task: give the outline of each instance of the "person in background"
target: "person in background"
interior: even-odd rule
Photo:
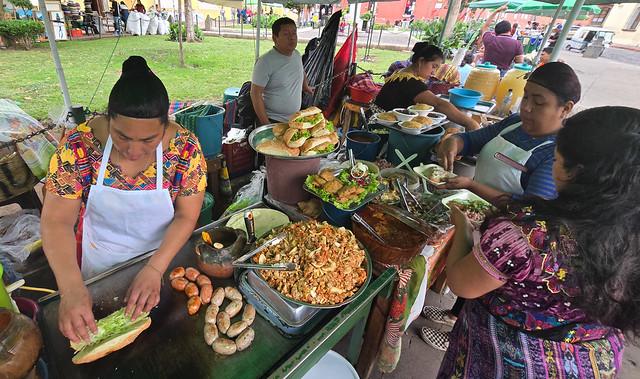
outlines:
[[[221,20],[224,22],[226,22],[226,12],[224,7],[221,7],[220,14]]]
[[[468,299],[451,333],[451,340],[436,378],[587,378],[620,378],[625,346],[624,332],[633,339],[640,331],[640,215],[637,210],[640,197],[640,110],[626,107],[598,107],[583,111],[569,118],[557,136],[552,175],[559,194],[556,200],[531,199],[526,205],[513,204],[510,211],[487,218],[476,232],[464,213],[454,206],[451,217],[456,230],[446,261],[447,282],[452,292]]]
[[[512,38],[517,39],[519,38],[520,34],[520,29],[518,24],[516,23],[512,24],[511,33]]]
[[[239,9],[240,8],[236,9],[236,15],[238,24],[242,23],[241,22],[242,16],[241,10]]]
[[[540,60],[537,66],[536,67],[538,68],[546,64],[550,61],[551,55],[553,51],[553,47],[548,47],[544,48],[540,56]]]
[[[391,64],[388,69],[387,72],[382,75],[385,79],[389,77],[394,73],[397,71],[404,69],[410,66],[411,65],[411,61],[412,60],[409,59],[402,61],[396,61]]]
[[[469,51],[465,54],[465,56],[458,70],[460,75],[460,85],[463,87],[470,73],[473,68],[474,56],[473,52]]]
[[[489,62],[497,66],[500,71],[502,77],[508,71],[513,63],[524,63],[524,53],[522,43],[516,39],[512,38],[511,33],[511,24],[505,20],[498,22],[495,26],[494,31],[488,31],[489,28],[498,13],[508,9],[506,4],[491,13],[484,24],[481,29],[482,41],[485,48],[484,55],[484,62]]]
[[[148,312],[158,304],[164,274],[173,259],[192,234],[200,213],[207,181],[206,162],[197,139],[191,132],[168,120],[169,98],[164,84],[150,69],[143,57],[131,56],[122,64],[122,74],[110,92],[106,116],[99,116],[70,130],[52,156],[45,186],[46,194],[42,211],[41,230],[43,249],[56,280],[60,294],[59,329],[70,341],[89,340],[89,331],[95,333],[97,329],[92,309],[93,303],[90,293],[83,282],[119,264],[150,251],[156,250],[131,282],[125,298],[126,314],[134,319],[142,312]]]
[[[553,33],[549,38],[549,47],[555,47],[556,43],[559,38],[562,31],[562,24],[557,24],[553,31]]]
[[[454,135],[442,141],[436,148],[439,159],[447,170],[451,169],[456,156],[478,156],[475,175],[473,179],[461,176],[449,179],[443,187],[449,189],[467,189],[499,208],[503,208],[509,203],[533,197],[552,200],[558,196],[552,173],[556,135],[562,129],[564,121],[580,98],[581,86],[578,77],[572,69],[564,63],[552,62],[534,71],[527,81],[524,96],[520,105],[520,113],[512,115],[500,122],[475,132]],[[447,325],[453,325],[464,304],[464,298],[458,298],[452,309],[448,311],[426,305],[423,310],[423,315],[430,320]],[[429,328],[423,328],[420,333],[423,340],[436,349],[446,350],[449,342],[448,333]]]
[[[129,15],[129,10],[127,6],[124,2],[125,1],[120,1],[120,9],[122,21],[124,26],[124,30],[126,31],[127,22]]]
[[[425,42],[417,42],[412,50],[411,64],[407,67],[397,71],[387,78],[384,85],[378,94],[374,102],[376,106],[386,111],[392,110],[396,108],[406,108],[417,103],[430,104],[437,111],[445,114],[449,120],[465,127],[466,130],[474,130],[479,128],[479,124],[459,110],[449,102],[438,97],[429,90],[426,82],[434,71],[444,62],[444,56],[442,50]]]
[[[120,7],[117,1],[116,0],[112,0],[111,3],[111,10],[113,17],[114,23],[115,35],[119,35],[122,33],[121,26],[121,14]]]
[[[264,125],[273,122],[287,122],[292,114],[300,110],[302,99],[302,92],[313,94],[313,88],[309,87],[304,70],[300,53],[296,50],[297,44],[297,29],[295,21],[287,17],[282,17],[275,21],[272,27],[272,36],[275,46],[256,61],[253,71],[250,95],[259,124]]]
[[[146,9],[144,5],[141,2],[141,0],[137,0],[137,2],[134,8],[137,12],[142,13],[146,13]]]

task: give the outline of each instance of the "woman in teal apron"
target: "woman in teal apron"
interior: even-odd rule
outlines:
[[[541,67],[532,73],[527,82],[519,114],[515,114],[496,124],[473,132],[453,135],[442,141],[437,149],[440,162],[446,169],[451,170],[456,156],[478,155],[474,179],[461,176],[450,179],[442,188],[453,189],[468,189],[496,206],[502,207],[513,200],[520,200],[524,197],[537,197],[545,199],[555,199],[557,194],[552,175],[556,134],[562,128],[564,121],[580,98],[580,83],[574,71],[567,64],[554,62]],[[425,317],[436,322],[453,325],[464,304],[464,299],[458,298],[451,311],[425,305],[422,313]],[[421,337],[431,346],[440,350],[446,350],[449,342],[448,333],[426,327],[421,329]]]
[[[551,175],[556,134],[562,127],[564,121],[580,98],[581,87],[577,75],[569,66],[563,63],[554,62],[541,67],[533,72],[527,82],[519,113],[491,126],[472,132],[454,135],[443,140],[437,148],[438,159],[447,170],[451,170],[457,156],[477,156],[476,173],[473,179],[460,176],[448,180],[444,188],[451,189],[468,189],[495,205],[501,207],[514,198],[535,197],[551,199],[556,197],[556,190]]]

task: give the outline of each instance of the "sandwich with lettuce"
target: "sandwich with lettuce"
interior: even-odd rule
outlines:
[[[77,343],[71,342],[71,347],[75,350],[75,354],[72,359],[73,364],[82,364],[92,362],[101,358],[130,344],[145,330],[151,325],[151,320],[148,313],[141,313],[135,321],[125,315],[125,308],[121,308],[113,313],[97,322],[97,334],[91,334],[90,342],[81,341]]]

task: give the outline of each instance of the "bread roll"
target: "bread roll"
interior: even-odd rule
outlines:
[[[267,140],[257,145],[256,150],[261,153],[269,155],[290,156],[299,156],[300,152],[299,148],[291,148],[286,145],[283,141],[277,140]]]
[[[304,145],[304,144],[310,136],[310,133],[308,132],[292,128],[289,128],[284,134],[283,139],[286,145],[290,148],[299,148]]]

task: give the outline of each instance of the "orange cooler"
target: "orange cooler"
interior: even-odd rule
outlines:
[[[481,92],[483,95],[482,100],[489,101],[493,98],[500,81],[500,72],[497,68],[497,66],[487,62],[476,66],[470,73],[465,83],[464,88],[475,90]]]
[[[510,88],[512,91],[512,99],[507,109],[511,109],[513,105],[518,103],[519,99],[523,97],[527,74],[532,71],[532,66],[525,64],[517,64],[507,72],[498,86],[495,96],[498,107],[501,107],[504,99]]]

